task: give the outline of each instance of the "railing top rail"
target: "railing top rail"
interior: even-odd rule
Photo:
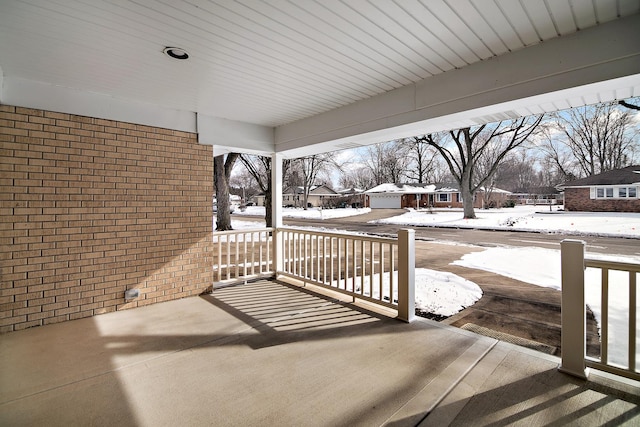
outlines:
[[[640,264],[621,262],[587,258],[584,259],[585,267],[603,268],[611,270],[615,270],[635,272],[640,272]]]
[[[374,242],[384,243],[397,244],[397,239],[358,234],[352,234],[344,232],[328,232],[291,227],[279,227],[278,230],[281,231],[288,231],[300,233],[305,234],[329,237],[348,238],[355,240],[373,241]]]
[[[265,227],[261,228],[243,229],[238,230],[216,231],[213,232],[213,235],[218,236],[228,235],[241,234],[253,233],[260,232],[271,232],[275,230],[273,227]]]

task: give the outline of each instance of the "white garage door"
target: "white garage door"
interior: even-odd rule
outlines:
[[[390,209],[397,209],[401,207],[401,195],[376,195],[372,194],[370,197],[370,207],[373,209],[379,208]]]

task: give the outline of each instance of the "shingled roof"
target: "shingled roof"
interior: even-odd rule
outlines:
[[[613,185],[636,184],[640,183],[640,165],[633,165],[625,168],[609,171],[596,175],[573,181],[560,185],[559,188],[581,187],[599,185]]]

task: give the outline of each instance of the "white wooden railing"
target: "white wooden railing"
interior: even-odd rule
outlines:
[[[258,277],[269,277],[284,276],[299,280],[306,284],[321,286],[363,300],[398,310],[398,318],[410,323],[415,317],[415,261],[414,230],[400,230],[397,239],[324,232],[284,227],[263,229],[214,232],[215,256],[217,260],[214,264],[214,287]]]
[[[640,380],[640,369],[637,358],[637,329],[638,317],[637,278],[640,273],[640,264],[605,261],[585,258],[585,242],[578,240],[565,240],[561,243],[562,255],[562,361],[560,370],[579,377],[586,378],[588,374],[587,367],[604,371],[636,380]],[[596,358],[586,356],[585,268],[600,269],[600,356]],[[626,318],[627,330],[616,330],[616,340],[610,340],[611,330],[610,318],[614,310],[628,312]],[[627,303],[620,306],[612,306],[610,302],[610,289],[622,290],[618,287],[627,287],[624,291],[628,297]],[[626,363],[612,360],[610,354],[621,347],[626,347]],[[610,281],[612,272],[626,276],[627,280]],[[623,334],[622,340],[618,334]]]
[[[213,267],[214,284],[218,285],[237,282],[262,277],[270,277],[274,275],[273,250],[273,235],[275,228],[262,228],[260,229],[232,230],[213,233],[214,254],[215,260]]]

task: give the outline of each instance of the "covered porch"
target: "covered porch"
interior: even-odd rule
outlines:
[[[294,284],[264,279],[216,290],[210,294],[3,335],[0,358],[3,369],[0,417],[3,425],[344,425],[387,425],[400,426],[429,425],[567,425],[636,424],[640,418],[638,389],[618,378],[615,382],[603,374],[592,374],[587,382],[557,372],[557,358],[420,318],[408,325],[369,305],[351,303],[342,296],[315,288],[313,293]]]
[[[508,3],[499,1],[439,2],[302,2],[113,2],[101,3],[10,0],[0,4],[0,134],[2,145],[1,273],[0,424],[246,425],[498,424],[633,423],[638,416],[637,387],[595,373],[585,380],[584,331],[573,330],[575,356],[566,367],[576,378],[558,372],[558,359],[422,319],[412,321],[409,257],[411,246],[403,244],[387,262],[390,276],[388,303],[393,305],[393,283],[399,284],[398,320],[362,302],[375,296],[355,284],[359,265],[374,281],[375,269],[365,264],[366,241],[331,235],[325,248],[336,246],[336,270],[319,274],[317,234],[297,233],[298,243],[284,245],[281,209],[282,160],[413,136],[640,95],[640,5],[633,1]],[[231,261],[232,247],[216,248],[222,236],[211,232],[212,155],[243,151],[272,157],[274,229],[258,231],[271,239],[258,244],[273,256],[257,274],[285,276],[317,285],[345,271],[345,293],[313,287],[315,293],[268,279],[210,291],[221,275],[256,267],[245,254]],[[629,344],[628,370],[637,375],[636,353]],[[571,262],[579,271],[586,263],[583,255]]]

